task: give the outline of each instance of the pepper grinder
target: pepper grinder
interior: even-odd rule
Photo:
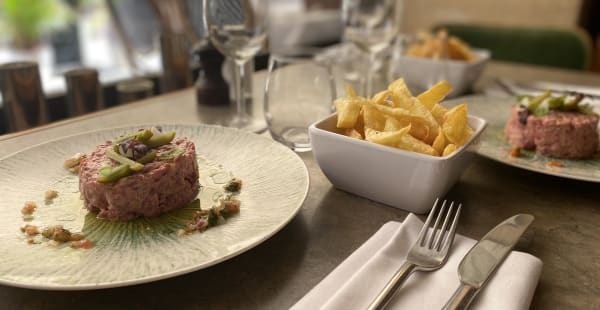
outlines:
[[[207,40],[199,43],[195,48],[195,52],[199,58],[201,69],[195,85],[196,91],[197,103],[209,105],[229,105],[230,101],[229,94],[229,87],[222,75],[221,69],[224,61],[224,56]]]

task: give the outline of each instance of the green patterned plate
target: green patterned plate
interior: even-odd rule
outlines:
[[[517,158],[510,156],[511,147],[504,137],[503,131],[513,102],[511,98],[492,97],[482,96],[471,96],[452,100],[444,103],[451,106],[464,102],[468,103],[469,114],[481,117],[488,121],[488,127],[481,136],[479,146],[476,151],[481,155],[508,165],[528,170],[550,175],[579,180],[594,182],[600,182],[600,159],[597,155],[595,159],[585,160],[565,160],[545,157],[530,151],[522,151],[521,156]],[[557,168],[552,162],[558,162],[561,166]]]
[[[84,209],[79,197],[77,176],[71,174],[62,167],[63,160],[78,152],[89,153],[100,143],[121,134],[134,131],[144,126],[103,130],[63,138],[23,150],[0,160],[0,252],[2,256],[0,267],[0,284],[22,287],[53,290],[92,289],[131,285],[163,279],[195,271],[221,262],[252,248],[276,233],[294,217],[299,210],[307,194],[309,181],[306,166],[294,152],[268,138],[227,128],[197,125],[162,125],[165,130],[175,130],[179,136],[191,139],[196,145],[202,188],[199,195],[201,208],[208,208],[223,194],[222,185],[235,175],[244,182],[239,198],[242,202],[240,213],[228,219],[226,223],[209,229],[202,233],[195,233],[178,237],[176,232],[188,222],[199,206],[193,205],[150,219],[141,219],[129,222],[112,222],[98,219]],[[59,224],[75,232],[83,232],[95,245],[90,249],[73,249],[66,244],[58,245],[44,241],[39,244],[27,244],[26,237],[19,228],[28,223],[42,227]],[[35,201],[38,207],[31,222],[24,222],[20,211],[25,201]],[[60,194],[51,204],[44,201],[44,192],[49,189],[56,189]]]

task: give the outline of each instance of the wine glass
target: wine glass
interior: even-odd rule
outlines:
[[[244,66],[262,47],[266,39],[268,1],[260,0],[203,0],[203,17],[206,29],[214,46],[235,64],[235,83],[236,115],[224,125],[256,132],[266,129],[265,121],[253,117],[247,110],[243,92],[244,87],[243,82],[246,74],[252,74],[252,72],[245,72]]]
[[[336,97],[336,91],[330,68],[309,58],[294,56],[270,55],[268,73],[265,90],[265,116],[271,136],[276,140],[297,152],[305,152],[311,150],[308,128],[311,124],[331,114],[333,110],[332,102]]]
[[[373,68],[376,63],[378,54],[386,49],[397,35],[398,29],[398,24],[395,20],[396,10],[400,5],[397,0],[343,0],[342,7],[342,13],[345,27],[344,32],[345,39],[348,40],[369,56],[369,62],[365,74],[365,87],[364,92],[366,96],[371,96],[373,89]]]

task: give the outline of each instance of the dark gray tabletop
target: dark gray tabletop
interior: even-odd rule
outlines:
[[[319,169],[311,153],[300,154],[308,168],[310,176],[310,190],[300,212],[286,227],[269,239],[245,253],[209,268],[173,278],[135,286],[91,291],[44,291],[0,286],[0,303],[3,309],[69,309],[73,308],[96,309],[147,309],[160,308],[193,309],[284,309],[290,307],[365,241],[383,224],[389,221],[403,221],[407,212],[370,201],[334,188]],[[530,172],[477,156],[448,194],[448,198],[462,201],[464,208],[458,233],[477,239],[502,220],[517,213],[531,213],[537,218],[518,246],[519,249],[539,257],[544,263],[542,275],[533,299],[532,309],[600,309],[600,203],[599,184],[572,180]],[[224,115],[226,109],[197,105],[192,90],[186,90],[20,133],[0,136],[0,158],[31,145],[80,131],[120,125],[126,120],[144,122],[214,122]],[[584,85],[600,85],[600,75],[497,63],[490,63],[478,85],[478,90],[498,76],[526,79],[540,79]]]

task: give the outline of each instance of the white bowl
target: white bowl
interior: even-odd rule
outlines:
[[[473,62],[460,61],[456,60],[448,60],[444,61],[400,55],[394,55],[390,69],[390,78],[394,80],[399,77],[403,77],[410,90],[415,94],[421,93],[426,90],[439,80],[444,79],[448,81],[453,87],[453,91],[446,97],[449,98],[458,96],[470,91],[471,87],[479,77],[490,57],[490,51],[482,49],[472,49],[473,53],[477,55],[477,60]]]
[[[470,149],[476,147],[478,138],[487,125],[486,120],[469,115],[469,124],[474,129],[475,133],[467,143],[449,156],[443,157],[436,157],[398,149],[348,137],[336,132],[337,115],[335,114],[313,124],[308,128],[313,152],[319,166],[329,180],[336,188],[394,207],[419,214],[427,213],[431,209],[436,198],[442,198],[455,183],[466,168],[475,154]]]

